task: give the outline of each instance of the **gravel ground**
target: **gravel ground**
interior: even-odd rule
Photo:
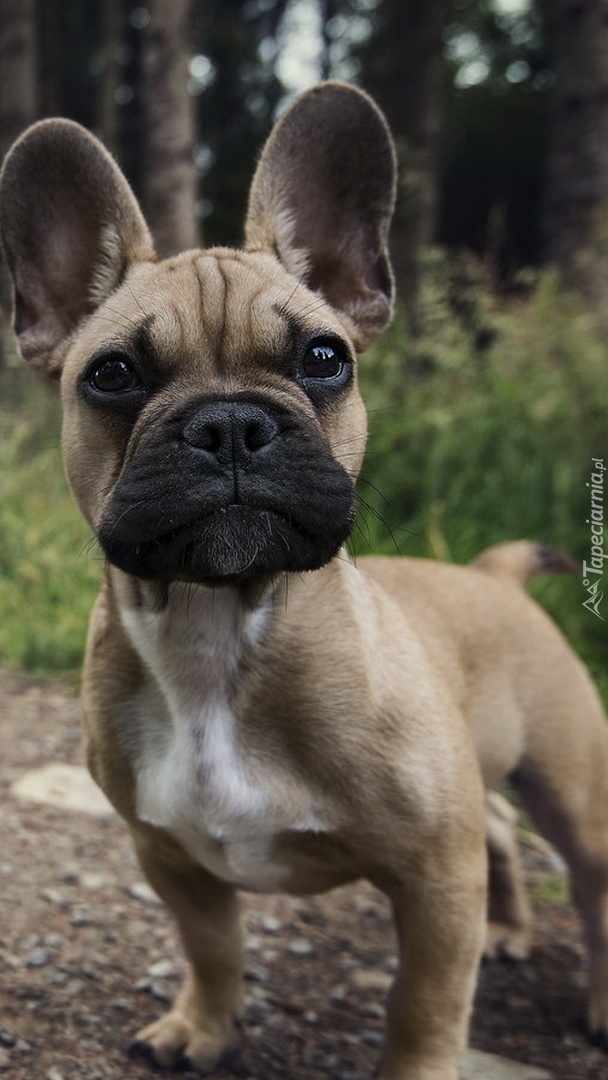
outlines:
[[[16,1080],[141,1080],[154,1074],[148,1062],[128,1056],[129,1041],[138,1028],[154,1019],[176,992],[183,969],[181,954],[170,919],[143,881],[124,828],[117,817],[96,818],[15,799],[9,787],[22,773],[51,761],[81,763],[78,702],[66,684],[35,682],[4,675],[0,680],[0,790],[3,804],[0,822],[0,1075]],[[248,954],[245,1048],[236,1063],[215,1075],[226,1080],[368,1080],[374,1073],[382,1037],[385,996],[395,964],[393,935],[384,898],[363,884],[307,901],[248,896],[244,901]],[[546,900],[552,865],[531,850],[526,858],[533,887],[542,876],[544,900],[537,899],[535,945],[531,961],[521,964],[491,963],[481,973],[471,1037],[472,1046],[547,1068],[554,1080],[601,1080],[608,1077],[608,1057],[587,1042],[583,1028],[585,971],[577,919],[564,899]]]

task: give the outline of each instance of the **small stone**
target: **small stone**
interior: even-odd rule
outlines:
[[[40,968],[45,966],[50,960],[50,955],[47,949],[41,947],[37,947],[32,950],[26,959],[26,966],[32,968]]]
[[[16,1036],[9,1029],[5,1028],[0,1028],[0,1045],[7,1047],[14,1047],[16,1040]]]
[[[386,1017],[386,1010],[384,1006],[378,1002],[372,1001],[368,1001],[360,1007],[358,1011],[361,1016],[384,1021]]]
[[[60,890],[53,888],[44,888],[40,894],[41,898],[61,908],[64,908],[68,906],[69,902],[67,898]]]
[[[24,1040],[20,1038],[18,1038],[15,1044],[15,1048],[18,1052],[23,1054],[27,1054],[31,1053],[32,1049],[31,1045]]]
[[[0,1048],[0,1070],[4,1070],[9,1068],[11,1063],[10,1059],[10,1055],[7,1049]]]
[[[70,921],[72,926],[86,926],[90,924],[91,920],[91,911],[88,905],[82,904],[74,908]]]
[[[287,944],[287,950],[290,954],[298,956],[311,956],[314,950],[312,944],[306,939],[296,939]]]
[[[83,888],[90,890],[97,890],[105,886],[113,885],[115,883],[113,877],[107,873],[101,872],[83,872],[80,877],[80,882]]]
[[[356,987],[363,990],[380,990],[385,991],[389,989],[393,981],[391,976],[387,973],[382,971],[362,969],[356,969],[350,973],[350,978]]]
[[[45,1080],[64,1080],[63,1074],[61,1073],[59,1069],[53,1066],[48,1071],[46,1074]]]
[[[175,964],[169,960],[161,960],[152,964],[147,970],[148,975],[157,978],[163,978],[173,976],[178,974],[178,970]]]
[[[264,931],[271,934],[277,934],[281,927],[280,920],[272,916],[263,916],[260,921],[261,926]]]
[[[160,1002],[167,1003],[172,1000],[172,994],[167,991],[166,985],[155,980],[152,980],[150,984],[150,992],[153,997]]]
[[[71,864],[64,867],[63,871],[59,879],[63,883],[73,885],[79,883],[80,877],[79,867],[75,864]]]
[[[160,899],[150,886],[144,881],[140,881],[129,886],[128,891],[133,898],[149,904],[160,905]]]

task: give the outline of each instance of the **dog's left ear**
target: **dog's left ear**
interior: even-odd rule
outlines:
[[[388,232],[395,199],[396,166],[393,142],[383,115],[368,96],[349,85],[331,82],[319,85],[301,96],[278,122],[268,140],[252,182],[246,226],[246,249],[273,252],[288,270],[314,290],[321,292],[333,307],[346,317],[357,349],[365,348],[391,319],[393,284],[387,246]]]

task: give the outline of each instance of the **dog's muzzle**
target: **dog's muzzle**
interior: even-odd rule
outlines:
[[[172,410],[141,433],[106,503],[97,536],[110,563],[137,577],[204,582],[244,581],[263,575],[316,569],[332,559],[352,529],[354,510],[354,484],[340,463],[333,458],[321,431],[307,415],[250,396],[205,401]]]

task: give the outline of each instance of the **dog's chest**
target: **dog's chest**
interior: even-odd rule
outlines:
[[[239,671],[244,654],[264,632],[266,612],[244,612],[237,596],[227,589],[216,595],[201,589],[193,592],[176,588],[165,613],[155,614],[128,611],[122,617],[129,636],[151,675],[150,700],[160,694],[165,707],[161,718],[152,705],[146,719],[137,767],[137,806],[139,818],[167,830],[195,859],[217,875],[243,887],[264,891],[279,888],[288,871],[272,858],[274,839],[281,832],[317,830],[320,825],[310,797],[280,759],[265,760],[253,733],[242,729],[230,707],[230,688]]]

